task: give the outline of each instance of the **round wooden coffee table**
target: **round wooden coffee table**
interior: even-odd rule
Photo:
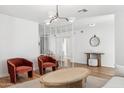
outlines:
[[[42,76],[41,75],[40,82],[45,85],[43,86],[48,88],[49,87],[58,88],[56,87],[61,88],[63,88],[61,87],[66,88],[75,88],[79,87],[77,88],[85,87],[86,81],[86,79],[90,72],[88,69],[80,67],[75,67],[71,68],[66,68],[62,69],[52,72],[49,73]]]

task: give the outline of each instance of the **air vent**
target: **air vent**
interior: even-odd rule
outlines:
[[[78,13],[84,12],[88,12],[88,10],[86,9],[81,9],[77,11],[79,12]]]

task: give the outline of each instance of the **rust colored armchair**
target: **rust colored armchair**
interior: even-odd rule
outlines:
[[[52,67],[52,69],[53,71],[57,69],[58,67],[58,61],[57,61],[53,58],[49,56],[44,55],[40,55],[38,58],[38,62],[39,70],[40,74],[44,74],[45,73],[45,69],[48,67]]]
[[[9,59],[7,60],[8,70],[9,75],[10,73],[10,78],[12,83],[16,83],[16,77],[18,74],[19,73],[23,73],[28,72],[28,77],[32,77],[33,75],[33,63],[23,58],[11,58],[13,59]]]

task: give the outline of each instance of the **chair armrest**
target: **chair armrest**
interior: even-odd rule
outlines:
[[[38,64],[43,65],[43,63],[42,59],[38,58]]]
[[[9,66],[11,66],[15,68],[15,65],[9,62],[8,61]]]
[[[16,69],[16,66],[13,64],[9,62],[7,63],[8,65],[8,72],[10,73],[14,71],[15,73]]]

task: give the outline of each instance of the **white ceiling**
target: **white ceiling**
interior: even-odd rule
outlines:
[[[51,11],[55,12],[56,10],[55,6],[49,5],[51,6],[41,5],[0,5],[0,13],[6,14],[8,15],[17,17],[26,19],[34,21],[41,23],[45,22],[43,21],[47,19],[48,19],[48,12],[52,12]],[[121,10],[119,9],[124,9],[124,6],[108,5],[60,5],[59,8],[59,12],[60,16],[72,17],[76,17],[76,19],[84,18],[85,17],[96,16],[109,14],[116,13],[114,12]],[[88,12],[84,13],[78,13],[77,11],[81,9],[85,9],[84,8],[88,10]]]

